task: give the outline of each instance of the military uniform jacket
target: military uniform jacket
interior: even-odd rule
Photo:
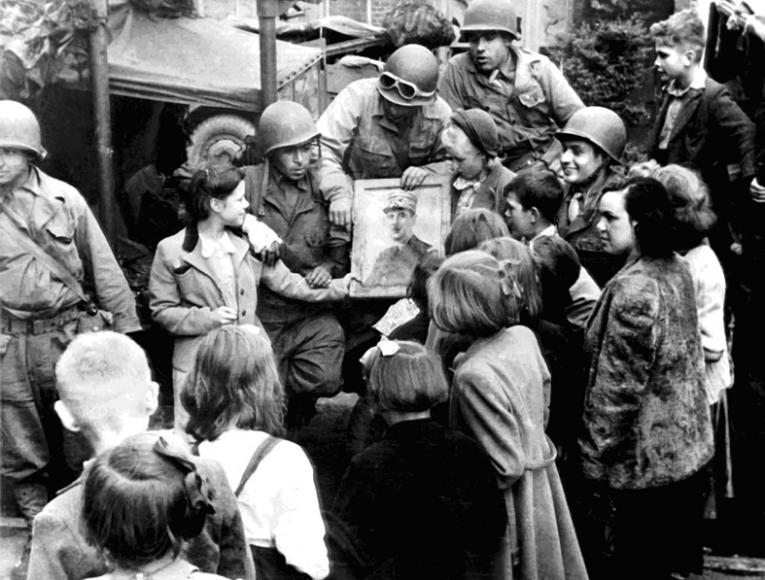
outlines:
[[[330,224],[328,217],[328,204],[321,194],[314,174],[310,172],[298,182],[285,184],[300,191],[295,208],[286,207],[283,191],[284,180],[268,163],[245,167],[245,194],[250,206],[249,211],[274,231],[283,241],[281,248],[281,259],[291,271],[305,276],[318,266],[324,267],[333,278],[343,277],[348,271],[348,234],[346,230]],[[260,287],[259,315],[263,321],[295,317],[301,318],[307,312],[326,310],[326,306],[295,301],[279,295],[265,287]]]
[[[409,127],[401,130],[385,118],[383,107],[383,98],[377,90],[377,78],[355,81],[342,90],[322,114],[317,123],[321,136],[322,157],[319,168],[320,187],[325,198],[330,201],[341,197],[352,198],[353,186],[350,180],[400,177],[409,166],[424,167],[436,174],[446,173],[446,153],[440,141],[440,133],[450,120],[452,111],[445,101],[438,96],[433,103],[419,107]]]
[[[33,202],[25,211],[23,229],[35,240],[95,298],[99,307],[112,313],[115,331],[132,332],[141,328],[136,312],[134,297],[107,241],[94,216],[81,194],[71,185],[53,178],[36,168],[32,168],[29,178],[21,187]],[[79,302],[80,298],[37,259],[12,235],[0,242],[0,285],[3,308],[20,318],[48,318]]]
[[[521,49],[513,51],[517,58],[513,91],[509,95],[503,88],[491,82],[488,76],[477,70],[469,54],[461,53],[451,58],[440,78],[438,89],[441,96],[454,109],[478,108],[490,113],[498,127],[502,151],[507,156],[506,163],[510,163],[533,151],[543,154],[553,142],[555,132],[566,123],[573,113],[584,106],[581,100],[557,67],[545,56]]]

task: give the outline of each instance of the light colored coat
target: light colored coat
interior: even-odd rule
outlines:
[[[182,249],[186,229],[159,242],[154,260],[149,283],[150,305],[153,319],[176,338],[173,359],[173,368],[178,371],[189,372],[200,337],[219,326],[212,314],[217,308],[225,305],[223,292],[211,269],[207,258],[202,256],[200,242],[190,253]],[[251,255],[248,242],[232,235],[235,250],[234,256],[238,318],[236,324],[253,324],[261,326],[256,314],[258,286],[261,281],[274,292],[292,298],[308,301],[339,300],[348,295],[343,279],[333,280],[327,289],[312,289],[301,275],[290,272],[280,260],[272,267],[267,266]]]
[[[550,376],[533,332],[524,326],[516,325],[489,338],[476,341],[465,354],[457,358],[450,412],[452,424],[478,439],[492,459],[500,487],[504,489],[508,516],[508,531],[500,575],[501,579],[545,580],[584,579],[588,577],[555,463],[556,449],[544,432],[550,389]]]

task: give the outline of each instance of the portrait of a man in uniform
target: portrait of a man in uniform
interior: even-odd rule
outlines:
[[[408,285],[415,267],[426,254],[433,249],[431,245],[423,241],[414,234],[413,229],[416,221],[417,197],[413,192],[399,190],[390,193],[383,210],[388,234],[393,244],[382,250],[375,259],[370,275],[364,281],[365,286],[387,286]]]

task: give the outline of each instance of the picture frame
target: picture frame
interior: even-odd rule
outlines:
[[[416,260],[409,250],[392,239],[396,228],[387,217],[386,208],[397,195],[409,195],[401,189],[399,177],[382,179],[356,180],[354,185],[353,226],[351,261],[351,273],[353,277],[349,293],[352,298],[400,298],[405,296]],[[431,177],[411,192],[416,200],[415,221],[410,230],[413,235],[406,245],[416,249],[415,253],[420,259],[423,251],[436,251],[443,255],[443,243],[450,226],[450,203],[449,199],[450,175]]]

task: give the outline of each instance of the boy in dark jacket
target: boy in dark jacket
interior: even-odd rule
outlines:
[[[651,26],[650,31],[657,47],[655,64],[666,84],[659,114],[655,122],[651,141],[652,155],[661,164],[677,163],[698,170],[709,187],[715,211],[718,215],[718,224],[709,239],[724,266],[730,264],[731,252],[740,253],[740,217],[745,215],[749,186],[755,173],[754,146],[755,126],[733,100],[725,87],[708,77],[700,63],[705,43],[703,23],[695,10],[687,9]]]

